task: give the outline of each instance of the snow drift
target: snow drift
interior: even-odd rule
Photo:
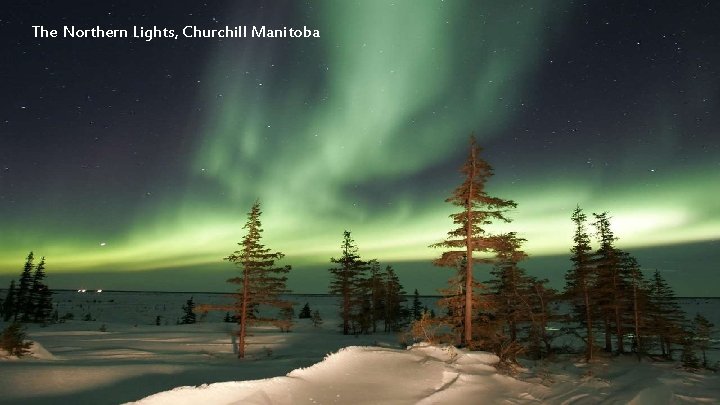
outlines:
[[[499,361],[496,356],[485,353],[467,353],[451,348],[442,348],[426,346],[414,346],[406,351],[375,347],[349,347],[326,357],[323,361],[308,368],[294,370],[286,376],[261,380],[220,383],[195,387],[183,387],[153,395],[137,402],[137,404],[191,404],[202,403],[225,404],[241,403],[245,404],[352,403],[419,403],[423,404],[440,403],[467,403],[469,398],[496,398],[504,401],[513,399],[517,402],[536,401],[547,394],[547,388],[541,385],[528,383],[498,374],[493,365]]]
[[[528,404],[582,404],[611,403],[655,405],[673,403],[719,403],[720,388],[717,375],[687,373],[677,369],[672,364],[640,363],[630,358],[595,364],[549,363],[532,373],[527,369],[516,378],[499,373],[495,367],[499,360],[495,355],[482,352],[466,352],[459,349],[417,345],[405,350],[371,347],[349,347],[327,357],[321,362],[307,368],[294,370],[285,376],[259,380],[219,383],[194,387],[181,387],[147,397],[134,403],[144,405],[167,404],[357,404],[497,404],[501,403]]]

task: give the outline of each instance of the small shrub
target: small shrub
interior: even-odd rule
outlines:
[[[309,306],[309,303],[306,303],[301,310],[298,317],[300,319],[308,319],[312,318],[312,312]]]
[[[314,327],[320,327],[323,323],[323,321],[318,310],[314,310],[311,317],[312,322]]]
[[[14,322],[6,327],[0,336],[0,348],[1,348],[10,354],[19,357],[29,353],[29,349],[33,342],[29,341],[26,341],[27,336],[23,328],[20,323]]]
[[[412,322],[410,329],[401,337],[406,344],[411,344],[415,342],[425,342],[433,345],[444,344],[452,341],[451,335],[447,333],[443,324],[439,320],[432,318],[430,312],[424,311],[420,314],[420,318]]]

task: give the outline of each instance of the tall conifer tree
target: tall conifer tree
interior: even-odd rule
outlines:
[[[32,273],[34,266],[34,255],[32,251],[28,255],[20,277],[16,294],[16,300],[14,314],[14,320],[25,322],[30,321],[34,310],[33,301],[31,295],[33,277]]]
[[[377,323],[384,318],[385,310],[385,284],[384,275],[381,271],[381,267],[379,262],[376,258],[368,262],[369,267],[369,276],[367,280],[370,296],[371,312],[372,332],[377,332]]]
[[[421,301],[420,302],[420,297],[419,293],[417,289],[415,289],[413,294],[413,298],[411,310],[412,312],[412,316],[415,321],[420,320],[424,311],[423,310],[423,305]]]
[[[291,306],[290,302],[281,299],[281,294],[289,292],[286,288],[286,275],[290,270],[291,266],[277,267],[274,262],[283,258],[283,254],[279,252],[273,252],[261,243],[263,229],[261,227],[260,214],[261,216],[260,202],[256,201],[248,214],[248,219],[244,227],[247,233],[239,244],[239,249],[224,259],[233,263],[240,268],[241,273],[239,277],[232,278],[227,281],[239,285],[235,298],[235,309],[240,328],[238,334],[238,358],[244,358],[247,332],[248,326],[258,323],[273,323],[278,319],[251,315],[256,307],[264,305],[282,308]]]
[[[403,305],[406,300],[405,293],[397,275],[391,266],[387,266],[384,275],[384,291],[385,295],[384,328],[385,331],[399,331],[404,324],[407,311]]]
[[[648,287],[649,300],[647,314],[647,324],[648,334],[657,337],[657,342],[660,347],[662,356],[672,360],[672,355],[673,345],[678,345],[683,344],[686,333],[683,326],[686,321],[685,314],[680,307],[677,301],[674,291],[662,276],[656,269]]]
[[[714,326],[716,326],[698,312],[693,320],[693,331],[696,338],[696,346],[701,351],[702,357],[702,366],[709,369],[709,365],[707,357],[707,351],[711,349],[711,340],[713,333]]]
[[[358,252],[358,248],[351,236],[351,232],[346,230],[341,245],[341,256],[338,258],[332,258],[329,260],[339,266],[329,269],[332,278],[329,288],[330,294],[335,294],[340,296],[340,314],[342,321],[341,327],[344,335],[348,335],[352,331],[357,332],[356,318],[359,314],[364,298],[364,274],[367,269],[367,263],[361,260]]]
[[[612,352],[611,336],[615,334],[617,351],[624,353],[624,338],[625,326],[624,317],[626,310],[630,305],[631,285],[628,281],[629,275],[625,260],[628,255],[615,247],[616,238],[613,233],[610,226],[610,219],[606,211],[599,214],[594,214],[596,221],[594,225],[596,229],[600,245],[594,256],[593,261],[597,274],[596,282],[593,288],[597,295],[599,307],[601,312],[605,330],[605,351]]]
[[[489,196],[486,192],[486,182],[493,175],[492,167],[480,157],[481,148],[477,144],[474,136],[471,136],[468,156],[460,171],[464,176],[464,180],[446,201],[461,208],[460,212],[450,215],[454,222],[458,227],[448,233],[448,237],[445,241],[432,245],[432,247],[452,249],[444,252],[434,263],[439,266],[456,268],[464,256],[466,265],[463,270],[464,296],[463,343],[470,344],[473,339],[472,330],[473,307],[475,288],[475,282],[473,276],[473,271],[475,263],[492,263],[492,259],[473,257],[474,252],[489,252],[497,250],[499,243],[498,238],[487,232],[485,227],[495,221],[511,222],[505,213],[510,209],[516,207],[515,202]]]
[[[32,304],[32,308],[28,309],[32,311],[32,318],[33,322],[44,322],[48,321],[52,312],[52,293],[44,281],[46,277],[45,268],[45,257],[42,257],[35,269],[33,276],[31,291],[30,295]]]
[[[573,305],[576,319],[585,326],[585,358],[587,362],[592,361],[594,348],[593,323],[593,307],[594,297],[592,291],[596,276],[592,262],[592,248],[590,244],[590,238],[587,232],[585,223],[587,219],[581,208],[577,206],[571,217],[575,227],[575,231],[573,239],[574,244],[571,250],[572,254],[571,259],[573,266],[566,274],[566,285],[564,294]]]
[[[503,235],[499,240],[503,242],[497,251],[497,259],[494,269],[490,271],[495,278],[487,283],[494,295],[494,311],[498,318],[504,322],[511,342],[516,342],[520,324],[531,320],[532,312],[530,295],[534,294],[532,287],[534,280],[526,274],[525,270],[517,264],[528,256],[520,248],[525,239],[517,237],[515,233],[511,233]]]

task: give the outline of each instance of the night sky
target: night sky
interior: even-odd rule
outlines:
[[[474,132],[496,174],[487,185],[490,194],[518,202],[511,224],[491,228],[496,231],[515,231],[527,239],[528,269],[559,286],[568,267],[572,233],[571,212],[578,203],[587,213],[609,211],[619,246],[636,255],[645,271],[661,270],[680,295],[718,296],[720,272],[720,6],[710,1],[661,2],[465,1],[327,1],[107,2],[6,1],[0,13],[0,86],[0,288],[19,273],[28,251],[47,257],[50,286],[57,288],[113,288],[146,290],[225,291],[233,266],[221,260],[235,249],[251,204],[261,199],[266,246],[286,253],[285,263],[295,265],[288,284],[298,292],[326,292],[329,257],[338,256],[343,230],[351,230],[363,257],[398,266],[405,288],[432,295],[453,272],[430,266],[430,259],[441,253],[426,246],[442,240],[452,227],[446,197],[461,180],[458,169],[466,155],[468,136]],[[185,38],[181,29],[189,25],[208,30],[239,26],[319,30],[320,38]],[[173,29],[179,38],[62,38],[62,26],[132,30],[136,27]],[[60,30],[58,38],[35,38],[33,25]]]

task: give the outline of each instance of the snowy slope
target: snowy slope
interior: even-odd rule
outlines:
[[[223,313],[209,314],[202,323],[191,325],[174,325],[189,294],[135,293],[81,294],[68,292],[57,296],[56,304],[62,314],[73,312],[75,320],[43,327],[31,325],[27,331],[35,343],[32,357],[0,359],[0,404],[113,404],[144,399],[139,403],[332,403],[433,404],[518,403],[578,404],[613,403],[657,404],[672,403],[720,403],[720,381],[717,375],[706,373],[692,374],[676,368],[676,363],[639,363],[633,357],[601,359],[591,366],[575,363],[578,357],[568,356],[553,362],[525,363],[526,368],[513,378],[498,373],[493,366],[497,358],[491,354],[415,346],[406,351],[395,333],[386,333],[364,336],[343,336],[337,332],[338,317],[335,298],[318,296],[293,297],[300,307],[306,302],[322,313],[326,323],[315,329],[308,320],[299,320],[291,333],[282,333],[271,327],[252,328],[249,340],[249,358],[239,361],[233,352],[232,333],[236,325],[220,322]],[[718,300],[687,301],[688,311],[696,310],[716,320]],[[197,303],[219,303],[228,298],[222,296],[195,294]],[[78,320],[89,312],[96,321]],[[163,322],[158,326],[154,324],[159,314]]]
[[[610,363],[597,363],[591,371],[582,365],[563,363],[551,365],[565,370],[546,371],[543,378],[527,370],[517,378],[498,373],[494,366],[498,360],[495,355],[479,352],[466,352],[450,348],[429,347],[416,345],[407,350],[367,347],[351,347],[344,349],[309,368],[294,370],[286,376],[260,380],[219,383],[194,387],[182,387],[150,396],[134,403],[142,405],[177,404],[349,404],[525,404],[536,403],[559,404],[585,404],[608,403],[646,405],[681,403],[720,403],[720,379],[714,374],[693,374],[678,370],[671,365],[640,363],[631,359],[618,359]]]
[[[379,403],[396,404],[468,403],[472,398],[516,403],[536,402],[550,391],[542,385],[528,383],[498,374],[493,366],[498,360],[496,356],[485,353],[467,353],[449,349],[415,346],[407,351],[373,347],[349,347],[329,356],[323,361],[311,367],[293,371],[286,376],[262,380],[213,384],[208,386],[179,388],[154,395],[137,402],[139,404],[193,404],[202,403],[225,404],[237,403],[250,404],[325,404],[338,403],[375,404]]]

